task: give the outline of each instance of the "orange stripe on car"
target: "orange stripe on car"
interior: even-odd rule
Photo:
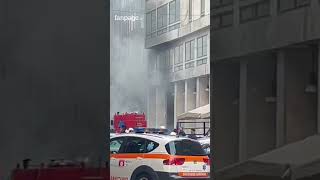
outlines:
[[[186,162],[190,162],[199,161],[203,162],[204,159],[208,159],[208,157],[206,156],[176,156],[165,154],[111,154],[110,156],[111,158],[122,159],[132,159],[140,157],[143,157],[145,159],[162,159],[179,158],[184,158]]]

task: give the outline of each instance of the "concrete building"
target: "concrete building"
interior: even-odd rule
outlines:
[[[320,44],[320,1],[312,0],[212,0],[211,4],[211,20],[212,30],[211,42],[212,64],[214,91],[213,90],[214,138],[213,144],[214,150],[214,163],[216,179],[275,179],[287,175],[292,179],[316,179],[320,171],[317,159],[320,155],[318,134],[320,130],[320,89],[316,87],[320,79],[319,66],[320,56],[319,52]]]
[[[109,95],[107,86],[109,66],[107,68],[106,53],[106,18],[105,5],[104,1],[95,2],[83,1],[51,1],[43,0],[30,3],[19,0],[0,0],[0,120],[0,179],[9,179],[3,176],[9,176],[11,170],[26,157],[32,159],[32,164],[46,163],[53,158],[62,158],[76,160],[80,158],[89,158],[90,162],[97,164],[100,158],[106,159],[106,121],[109,117],[107,105]]]
[[[210,54],[209,50],[210,46],[209,41],[210,31],[209,27],[210,23],[210,0],[146,0],[146,36],[145,45],[151,52],[148,60],[149,64],[149,76],[151,80],[148,96],[148,113],[149,125],[154,127],[165,126],[172,128],[176,126],[177,116],[190,110],[209,104],[209,94]]]

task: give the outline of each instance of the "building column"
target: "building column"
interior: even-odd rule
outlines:
[[[184,100],[185,103],[184,104],[184,112],[187,112],[188,110],[188,102],[189,104],[188,99],[188,92],[189,94],[188,89],[188,81],[187,80],[183,81],[185,82],[184,85],[185,85],[184,90],[185,88],[184,95],[185,102]]]
[[[177,88],[177,82],[174,82],[174,128],[177,128],[177,90],[178,86]]]
[[[318,42],[318,48],[317,46],[318,54],[317,60],[318,65],[317,70],[317,77],[318,75],[317,79],[318,83],[317,81],[317,133],[320,133],[320,42]]]
[[[158,128],[158,112],[157,114],[159,103],[158,99],[159,91],[158,87],[157,86],[155,89],[155,128]]]
[[[200,107],[200,79],[198,76],[196,79],[196,94],[197,92],[196,97],[196,108]]]
[[[285,83],[286,83],[285,78],[285,53],[284,51],[281,51],[277,52],[277,79],[277,95],[276,114],[276,146],[279,147],[285,144],[285,86],[286,88]]]
[[[240,63],[240,79],[239,98],[239,161],[243,161],[247,159],[247,132],[246,134],[247,128],[247,61],[243,61],[241,62]]]

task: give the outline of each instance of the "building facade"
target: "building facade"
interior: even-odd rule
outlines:
[[[209,104],[209,82],[210,68],[209,64],[210,60],[210,45],[209,41],[210,31],[209,27],[210,23],[210,0],[146,0],[146,37],[145,44],[146,48],[150,50],[148,61],[149,76],[151,80],[148,95],[148,112],[149,126],[154,127],[165,126],[169,128],[176,128],[177,120],[177,116],[183,113],[205,105]]]
[[[313,158],[320,155],[311,153],[310,149],[318,149],[317,135],[320,131],[320,122],[319,95],[320,91],[318,87],[320,76],[319,72],[320,22],[320,1],[316,0],[212,0],[211,5],[211,35],[211,51],[214,55],[212,61],[214,74],[213,78],[214,88],[213,94],[214,134],[214,161],[217,179],[240,179],[244,177],[248,179],[275,179],[284,175],[288,167],[296,166],[290,179],[301,179],[315,175],[319,173],[317,162],[312,162],[313,166],[305,165],[316,159],[308,158],[308,154],[313,154]],[[310,141],[314,144],[314,148],[304,148]],[[305,156],[303,161],[298,160],[298,156]]]

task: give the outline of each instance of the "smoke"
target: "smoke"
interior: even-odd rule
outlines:
[[[148,50],[145,49],[144,44],[145,37],[144,22],[144,0],[111,0],[111,15],[110,19],[111,23],[111,57],[110,61],[111,67],[111,83],[110,88],[111,100],[110,105],[111,103],[110,116],[117,112],[130,112],[135,111],[146,112],[147,106],[148,73],[147,70],[147,55]],[[119,21],[116,17],[138,17],[138,20],[134,21]]]

